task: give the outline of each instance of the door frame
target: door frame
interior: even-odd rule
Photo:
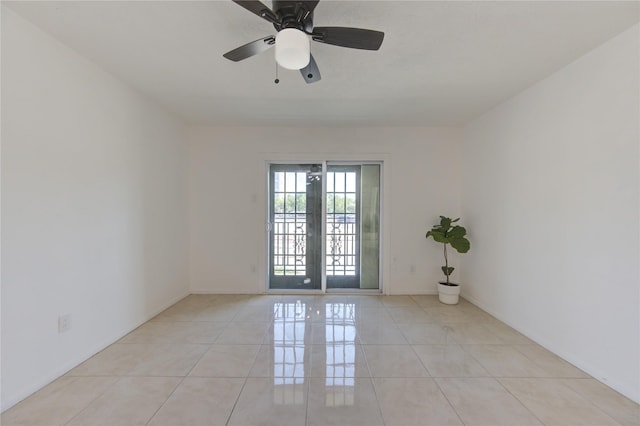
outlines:
[[[287,294],[304,294],[347,293],[363,295],[368,294],[388,294],[388,286],[384,285],[389,281],[390,262],[386,253],[390,253],[389,215],[384,213],[390,206],[386,195],[390,186],[391,155],[382,153],[368,154],[338,154],[332,153],[311,155],[307,153],[262,153],[257,169],[262,171],[259,184],[262,206],[262,215],[259,227],[264,231],[264,237],[259,256],[258,266],[259,271],[257,287],[258,293]],[[322,186],[323,195],[322,200],[322,211],[326,212],[326,181],[327,165],[355,165],[376,164],[380,166],[380,214],[379,276],[379,289],[356,289],[342,288],[326,289],[326,267],[325,263],[326,247],[326,219],[322,219],[322,259],[321,266],[322,270],[321,289],[312,290],[269,289],[269,282],[270,242],[269,207],[270,187],[269,176],[271,164],[321,164],[323,173]]]

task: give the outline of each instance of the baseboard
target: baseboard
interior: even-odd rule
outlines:
[[[3,394],[1,409],[1,413],[5,411],[17,404],[64,375],[93,356],[102,351],[160,313],[189,295],[189,292],[185,292],[184,294],[173,299],[148,315],[147,318],[128,328],[128,331],[114,335],[104,340],[107,342],[99,344],[90,349],[66,364],[51,374],[43,378],[40,383],[29,387],[24,390],[17,395],[7,399]]]
[[[216,291],[214,292],[210,290],[202,290],[192,289],[189,294],[206,295],[261,295],[266,293],[264,292],[246,292],[236,291],[222,292]]]
[[[361,291],[351,291],[349,294],[359,295],[357,294],[368,295],[403,296],[425,295],[428,296],[437,296],[438,292],[410,293],[387,293],[374,289],[361,289]],[[210,290],[191,290],[190,294],[207,295],[232,295],[236,294],[241,295],[254,295],[273,294],[277,294],[277,290],[258,292],[240,292],[236,291],[232,292],[213,292]],[[308,293],[311,294],[340,294],[340,289],[331,289],[326,293]],[[306,290],[299,292],[295,292],[295,294],[303,294],[313,291],[311,290]],[[289,290],[282,290],[282,294],[291,294]]]
[[[536,343],[578,368],[603,384],[633,401],[640,404],[640,396],[637,391],[617,382],[612,382],[604,378],[605,374],[598,369],[580,359],[575,358],[572,354],[567,354],[557,350],[543,338],[506,320],[499,314],[485,307],[480,301],[470,298],[465,295],[460,295],[465,299],[525,336]]]

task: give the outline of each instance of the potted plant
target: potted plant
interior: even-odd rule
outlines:
[[[470,247],[470,243],[466,236],[467,232],[465,228],[454,224],[460,220],[460,218],[452,219],[444,216],[440,216],[440,223],[433,226],[431,230],[426,233],[426,238],[432,237],[437,242],[443,244],[444,252],[445,265],[441,268],[447,280],[439,282],[438,287],[439,298],[440,302],[447,304],[458,304],[460,289],[460,285],[450,282],[450,276],[455,268],[448,265],[447,246],[449,245],[460,253],[465,253],[469,251]]]

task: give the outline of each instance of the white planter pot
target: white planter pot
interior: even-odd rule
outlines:
[[[460,289],[460,285],[457,284],[449,285],[438,283],[438,287],[439,301],[445,304],[457,304],[459,300]]]

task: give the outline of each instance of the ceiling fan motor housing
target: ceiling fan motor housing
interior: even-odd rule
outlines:
[[[278,18],[278,22],[273,22],[274,28],[278,31],[287,28],[294,28],[309,34],[313,31],[313,12],[306,9],[303,1],[288,1],[273,1],[273,9]]]

